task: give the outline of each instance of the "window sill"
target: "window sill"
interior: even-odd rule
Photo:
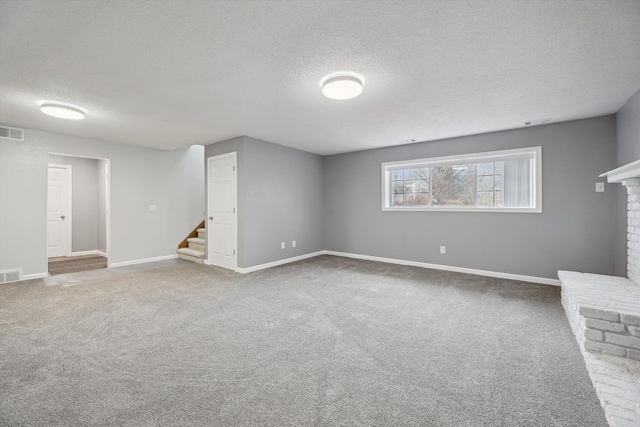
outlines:
[[[445,206],[441,207],[396,207],[392,208],[383,206],[382,211],[391,212],[463,212],[476,213],[480,212],[485,213],[542,213],[542,208],[504,208],[488,207],[484,208],[480,207],[468,208],[460,207]]]

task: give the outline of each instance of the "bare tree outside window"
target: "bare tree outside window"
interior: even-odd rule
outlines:
[[[392,206],[429,206],[430,201],[429,198],[430,193],[429,178],[429,168],[413,168],[415,169],[396,170],[392,171]]]
[[[431,168],[432,172],[432,205],[473,205],[475,202],[475,190],[474,186],[475,180],[475,165],[461,165],[438,167]]]

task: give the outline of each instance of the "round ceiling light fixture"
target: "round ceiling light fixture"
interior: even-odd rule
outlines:
[[[322,83],[322,91],[325,96],[331,99],[340,100],[352,99],[360,95],[363,90],[363,82],[361,78],[351,73],[341,73],[337,74],[333,74],[327,77]]]
[[[40,110],[44,113],[51,116],[64,119],[76,120],[80,120],[84,118],[86,114],[86,110],[80,107],[71,104],[55,101],[40,101]]]

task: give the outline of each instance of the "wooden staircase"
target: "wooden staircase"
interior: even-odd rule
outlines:
[[[196,263],[203,264],[205,251],[206,234],[205,225],[205,221],[202,221],[179,245],[177,250],[178,256],[182,259]]]

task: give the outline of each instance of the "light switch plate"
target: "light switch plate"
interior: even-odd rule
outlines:
[[[157,208],[157,206],[155,205],[149,205],[148,210],[150,212],[156,212]]]
[[[604,192],[604,182],[596,182],[595,185],[595,191],[598,192]]]

